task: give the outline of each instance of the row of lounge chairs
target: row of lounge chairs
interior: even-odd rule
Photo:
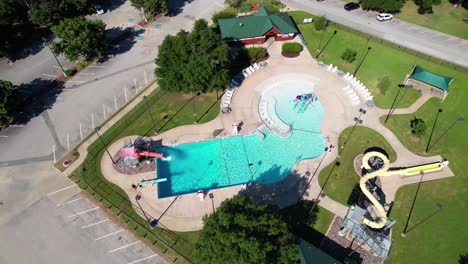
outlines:
[[[349,85],[343,88],[343,89],[346,94],[351,98],[352,104],[353,105],[358,105],[360,104],[360,100],[358,95]]]
[[[259,63],[255,63],[250,66],[246,68],[242,71],[243,76],[247,78],[247,77],[251,75],[262,68],[266,67],[267,65],[268,64],[264,61],[263,61]]]

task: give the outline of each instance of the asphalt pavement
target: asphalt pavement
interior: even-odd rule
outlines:
[[[282,0],[283,3],[287,5],[292,9],[303,10],[316,15],[323,15],[335,22],[368,34],[397,44],[431,56],[437,58],[468,68],[468,41],[443,33],[396,19],[390,21],[380,22],[376,19],[378,13],[369,11],[359,10],[348,11],[344,10],[344,2],[337,0],[327,0],[319,2],[314,0]]]

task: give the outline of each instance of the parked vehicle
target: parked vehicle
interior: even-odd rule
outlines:
[[[383,13],[379,14],[376,18],[378,18],[376,19],[382,22],[385,21],[393,19],[393,15],[388,13]]]
[[[95,8],[98,15],[101,15],[105,13],[105,12],[101,5],[96,5]]]
[[[344,9],[348,11],[351,11],[359,8],[360,6],[359,4],[354,2],[350,2],[350,3],[345,4]]]

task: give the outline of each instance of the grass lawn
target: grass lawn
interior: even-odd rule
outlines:
[[[199,236],[198,232],[174,232],[159,228],[150,231],[147,221],[136,213],[126,193],[119,187],[109,182],[103,177],[100,166],[101,159],[105,152],[101,141],[97,140],[88,147],[88,154],[82,166],[71,174],[71,178],[79,183],[80,187],[86,190],[106,207],[112,211],[137,234],[153,242],[160,250],[165,251],[168,246],[159,239],[163,239],[182,255],[191,258],[193,245]],[[132,135],[152,135],[154,130],[149,108],[152,114],[156,128],[160,133],[177,126],[194,123],[193,107],[190,95],[166,93],[158,89],[147,96],[147,102],[141,102],[114,125],[101,135],[102,142],[109,144],[125,136]],[[195,106],[199,123],[210,121],[219,114],[219,105],[215,94],[201,94],[195,98]],[[174,255],[173,251],[169,251],[165,254]]]
[[[418,6],[412,1],[407,1],[399,14],[396,15],[397,18],[405,21],[425,27],[464,39],[468,39],[468,26],[463,20],[464,17],[468,17],[468,10],[466,10],[462,7],[454,8],[450,2],[446,0],[442,0],[440,5],[433,5],[434,14],[427,14],[421,15],[417,13]]]
[[[331,163],[320,172],[319,177],[319,182],[326,195],[338,202],[346,205],[353,189],[355,185],[359,181],[359,177],[355,171],[353,162],[356,156],[364,153],[367,149],[375,147],[381,148],[387,152],[391,162],[396,161],[396,153],[383,136],[373,130],[366,127],[357,126],[354,131],[341,154],[341,157],[336,160],[340,162],[340,166],[335,166],[335,162]],[[347,128],[340,134],[338,146],[342,146],[344,141],[348,138],[352,128]]]
[[[468,119],[468,105],[466,101],[468,94],[468,73],[456,75],[448,97],[444,102],[434,98],[424,105],[414,114],[393,116],[388,120],[387,125],[406,147],[416,153],[423,155],[432,155],[439,154],[449,161],[449,165],[456,177],[429,182],[425,182],[421,185],[408,228],[410,229],[436,209],[436,203],[443,205],[443,209],[433,217],[409,232],[407,237],[403,238],[399,235],[394,235],[395,243],[389,263],[458,263],[459,255],[468,254],[468,246],[466,238],[468,237],[468,229],[464,221],[468,218],[468,162],[468,121],[456,123],[439,142],[435,142],[460,116]],[[398,221],[393,228],[394,234],[400,234],[404,227],[415,193],[417,185],[415,184],[400,189],[397,193],[395,206],[390,216]],[[425,136],[421,138],[413,137],[410,132],[409,121],[415,116],[426,121],[428,127]],[[429,153],[424,153],[439,107],[444,112],[440,113],[432,138]]]
[[[374,101],[378,107],[385,108],[390,108],[398,89],[397,84],[402,83],[406,75],[410,73],[414,64],[417,64],[428,70],[444,75],[450,76],[454,76],[461,73],[462,71],[442,65],[434,60],[419,54],[417,57],[417,52],[408,53],[405,49],[399,49],[389,45],[376,38],[371,38],[368,44],[371,49],[365,58],[357,74],[358,79],[362,81],[374,96]],[[330,39],[330,41],[323,51],[320,60],[328,64],[331,63],[338,66],[342,70],[353,73],[364,53],[367,51],[366,44],[368,36],[358,32],[345,30],[333,23],[331,23],[326,32],[319,32],[315,31],[313,24],[298,24],[299,29],[307,42],[307,47],[312,56],[316,56],[319,46],[323,48]],[[411,105],[420,95],[416,90],[413,89],[408,91],[404,98],[397,107],[399,108],[405,108]],[[386,75],[388,75],[391,81],[391,88],[387,91],[385,95],[381,94],[377,86],[379,79]],[[346,63],[341,59],[341,55],[346,48],[354,49],[357,53],[357,59],[352,63]],[[296,22],[302,21],[303,17],[315,17],[303,11],[291,11],[290,14]],[[454,89],[458,88],[463,89],[456,81],[450,86]],[[333,36],[334,30],[337,30],[337,34]]]

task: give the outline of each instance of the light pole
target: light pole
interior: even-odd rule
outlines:
[[[362,124],[363,120],[361,118],[362,115],[365,114],[366,114],[366,110],[361,108],[359,110],[360,114],[359,116],[354,118],[355,123],[350,133],[339,150],[339,155],[341,155],[343,151],[345,146],[351,137],[355,129],[355,128],[358,124]]]
[[[420,173],[421,175],[419,183],[417,188],[415,194],[407,219],[404,229],[401,235],[403,236],[401,237],[406,237],[407,233],[407,229],[414,207],[418,194],[420,188],[424,175],[424,171],[421,171]]]
[[[426,154],[428,152],[431,141],[433,134],[434,131],[438,120],[439,115],[442,111],[443,110],[439,108],[433,125],[430,136],[429,137],[428,141],[425,151]]]
[[[147,95],[143,96],[143,100],[145,103],[145,107],[146,105],[147,111],[148,111],[152,121],[154,131],[155,131],[156,134],[157,132],[154,119],[152,115],[151,110],[148,105],[148,103],[146,99],[147,99],[147,96],[145,96]]]
[[[195,103],[195,99],[194,95],[193,90],[194,89],[192,84],[191,83],[190,88],[192,95],[192,100],[193,110],[194,120],[195,124],[198,124],[196,114]]]
[[[215,66],[215,75],[217,75],[217,72],[218,66],[220,63],[220,61],[215,59],[212,59],[212,62]],[[217,101],[219,97],[218,96],[218,90],[219,89],[215,88],[216,94],[216,99]]]
[[[399,89],[395,97],[391,107],[384,122],[385,123],[387,122],[392,113],[395,109],[398,104],[404,96],[405,92],[402,96],[397,103],[397,99],[399,95],[402,88],[409,89],[414,87],[410,85],[400,84],[398,84]]]
[[[355,77],[362,64],[364,60],[367,56],[369,52],[371,49],[371,47],[367,47],[367,50],[365,54],[363,52],[363,56],[356,68],[356,69],[353,74]]]
[[[63,67],[59,61],[55,54],[51,48],[46,38],[44,36],[43,41],[44,41],[46,46],[48,47],[54,58],[58,64],[61,69],[62,73],[64,76],[65,78],[66,76],[66,75],[65,71]]]
[[[451,128],[457,124],[457,123],[465,121],[463,117],[460,117],[454,121],[451,125],[451,126],[447,128],[443,134],[437,138],[435,142],[430,146],[428,146],[427,151],[428,151],[440,141],[448,132]]]
[[[337,33],[337,29],[336,31],[335,29],[332,35],[325,45],[324,46],[317,54],[315,58],[317,59],[329,43],[332,39]]]
[[[109,152],[107,148],[107,146],[103,140],[102,139],[99,133],[100,127],[98,126],[99,127],[95,127],[95,131],[98,136],[98,137],[103,145],[109,157],[115,165],[115,161],[114,161],[112,156]]]

